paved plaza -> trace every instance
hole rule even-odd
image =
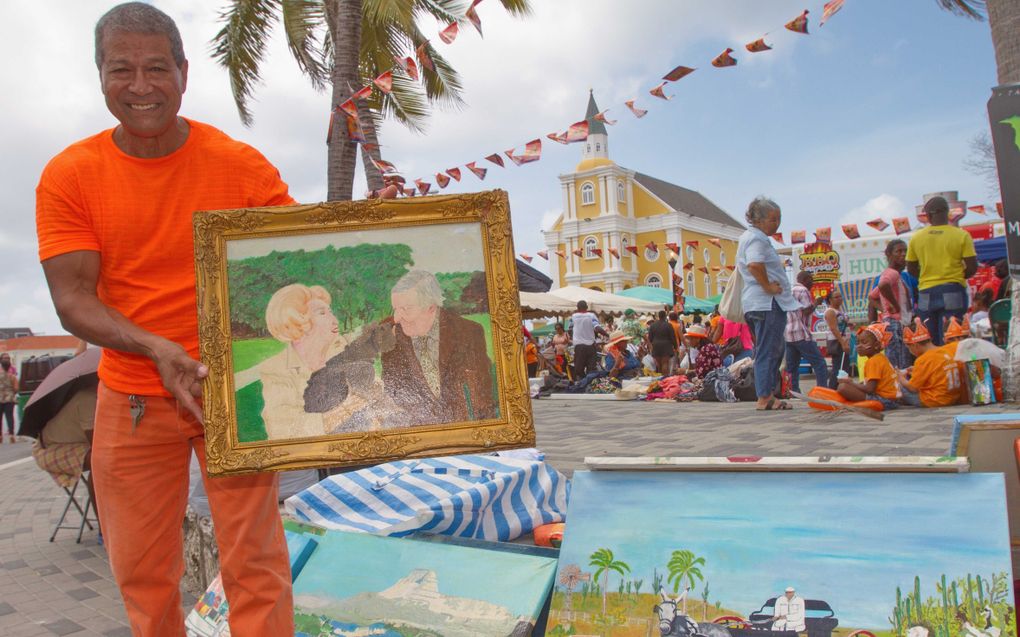
[[[568,475],[583,467],[584,457],[614,456],[829,455],[941,455],[947,453],[955,415],[962,413],[1004,413],[1018,410],[1016,406],[966,407],[929,410],[905,409],[888,413],[884,423],[861,416],[816,412],[795,401],[793,411],[757,413],[751,403],[730,404],[542,399],[533,402],[539,448],[546,452],[550,464]],[[75,542],[77,531],[61,531],[53,544],[47,541],[67,497],[31,460],[29,442],[0,446],[0,635],[7,637],[50,637],[58,635],[121,637],[131,635],[102,547],[97,545],[96,533],[87,531],[80,545]]]

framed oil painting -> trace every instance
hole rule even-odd
[[[399,459],[533,446],[534,434],[523,355],[520,313],[507,193],[492,191],[478,194],[330,203],[277,208],[198,212],[194,218],[201,360],[211,369],[203,388],[208,468],[215,475],[314,467],[364,465]]]
[[[780,472],[582,471],[574,472],[567,529],[564,535],[546,636],[589,635],[624,637],[916,637],[1016,637],[1015,614],[1003,480],[1001,474],[962,473]]]

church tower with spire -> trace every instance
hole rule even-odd
[[[699,298],[708,298],[722,293],[735,261],[736,242],[745,227],[700,193],[620,166],[610,159],[606,124],[594,118],[600,111],[590,91],[585,116],[589,126],[587,139],[581,143],[581,158],[573,173],[559,175],[562,194],[562,213],[549,230],[544,232],[555,287],[572,285],[612,292],[638,286],[670,288],[674,270],[669,261],[674,261],[684,294]]]

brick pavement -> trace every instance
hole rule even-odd
[[[955,414],[1018,411],[1017,406],[928,410],[905,409],[889,413],[884,423],[853,415],[836,415],[816,412],[795,403],[795,411],[758,414],[751,404],[673,403],[643,403],[627,401],[575,401],[544,399],[533,402],[538,442],[552,465],[568,474],[582,467],[585,456],[621,455],[698,456],[741,454],[776,455],[939,455],[947,452]],[[75,543],[76,531],[61,531],[53,544],[47,541],[66,499],[62,491],[28,459],[30,444],[0,446],[0,608],[0,635],[7,637],[48,637],[67,635],[78,637],[128,637],[130,633],[102,548],[97,545],[95,532],[86,532],[81,544]]]

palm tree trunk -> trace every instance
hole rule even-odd
[[[603,607],[602,609],[604,617],[607,613],[607,606],[608,584],[608,569],[607,569],[604,576],[603,593]]]
[[[998,85],[1020,84],[1020,3],[1015,0],[987,0],[986,5],[997,66]],[[1003,386],[1008,400],[1020,400],[1020,286],[1018,281],[1014,281],[1011,299],[1012,312],[1007,349],[1008,363]]]
[[[382,158],[378,143],[378,137],[373,118],[367,109],[359,111],[359,117],[365,137],[372,150],[370,150],[363,145],[360,147],[363,166],[368,190],[381,190],[384,185],[381,172],[372,162],[373,158],[377,160]]]
[[[331,0],[325,4],[334,50],[334,65],[331,72],[332,92],[331,109],[349,98],[361,86],[358,70],[362,14],[362,0]],[[357,144],[348,138],[343,113],[338,113],[335,119],[331,137],[328,143],[327,178],[327,199],[332,200],[351,200],[357,156],[356,151]]]

